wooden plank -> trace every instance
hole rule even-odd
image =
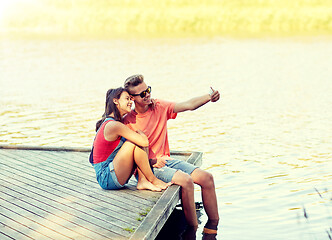
[[[19,164],[21,159],[17,153],[16,151],[11,157],[11,161],[9,162],[13,165],[7,167],[8,161],[4,161],[3,166],[3,167],[8,168],[3,172],[13,175],[17,178],[17,177],[22,175],[22,173],[27,172],[29,177],[31,178],[31,176],[35,177],[34,185],[40,185],[41,179],[45,178],[45,174],[40,174],[42,173],[38,172],[38,167],[41,167],[38,163],[28,168],[21,164]],[[136,224],[128,223],[126,224],[124,223],[120,225],[122,226],[138,226],[140,222],[135,219],[140,215],[138,213],[143,211],[139,209],[140,210],[136,210],[136,218],[132,218],[129,220],[134,220]],[[124,213],[127,214],[132,212],[130,210],[128,213],[128,206],[126,209],[124,208],[120,211],[114,213],[116,214],[120,213]],[[43,188],[45,188],[49,182],[50,181],[45,181]],[[24,154],[23,158],[26,159],[29,154],[25,153]],[[17,157],[17,162],[13,161],[13,159],[16,159]],[[110,212],[106,208],[106,213]],[[122,232],[124,227],[123,227],[121,228]],[[23,179],[27,177],[23,176]],[[58,184],[54,184],[55,187]],[[100,189],[96,190],[100,192]],[[104,220],[108,220],[107,218],[105,219],[104,217]],[[124,232],[127,234],[128,236],[128,232]],[[108,205],[112,206],[111,204]],[[31,181],[31,179],[28,180]],[[9,177],[11,176],[6,176]]]
[[[0,230],[0,239],[3,240],[12,239],[14,240],[19,239],[23,240],[28,239],[34,239],[32,237],[21,232],[23,228],[23,232],[24,231],[24,227],[21,225],[17,227],[15,224],[16,222],[12,223],[9,223],[9,225],[5,224],[1,224],[3,225],[1,229]],[[2,217],[2,215],[0,212],[0,221],[4,221]],[[44,237],[45,239],[49,239],[50,238]],[[20,229],[21,229],[21,231],[17,230]],[[6,217],[5,219],[7,219]],[[40,239],[42,239],[41,237]],[[13,226],[15,227],[12,227]]]
[[[96,188],[98,189],[100,188],[96,181],[93,168],[92,167],[88,170],[73,171],[70,165],[64,165],[62,166],[57,160],[57,163],[53,163],[47,160],[47,158],[43,157],[42,161],[48,162],[47,166],[40,167],[39,169],[45,170],[49,172],[51,172],[58,176],[65,177],[69,180],[73,180],[73,184],[84,184],[80,187]],[[150,204],[149,199],[142,199],[136,198],[142,196],[140,195],[135,195],[135,192],[131,191],[126,192],[129,194],[133,194],[134,195],[129,197],[132,199],[133,198],[140,202],[138,203],[142,204],[146,202],[146,204]],[[84,173],[86,172],[85,171],[93,172],[94,173],[89,176]],[[38,157],[42,159],[42,156]]]
[[[85,180],[84,184],[89,186],[90,187],[95,186],[99,187],[96,182],[94,170],[93,170],[92,166],[89,166],[89,168],[82,168],[79,166],[83,164],[75,163],[69,163],[71,159],[67,159],[66,156],[72,158],[72,154],[68,156],[68,153],[64,153],[65,155],[64,157],[61,153],[61,157],[58,157],[59,154],[57,155],[51,153],[53,158],[52,160],[49,156],[49,154],[45,155],[38,155],[38,158],[42,159],[43,162],[48,162],[48,166],[54,166],[61,171],[61,174],[71,169],[71,166],[75,167],[75,169],[80,168],[79,173],[75,171],[70,171],[69,175],[79,178],[79,180]],[[133,195],[134,195],[134,198],[139,197],[139,198],[143,198],[143,202],[138,199],[139,202],[142,203],[147,200],[149,201],[150,198],[146,198],[148,194],[149,195],[153,198],[157,197],[159,198],[160,197],[155,195],[157,194],[150,191],[145,191],[143,195],[142,193],[144,192],[140,191],[136,191],[136,188],[129,185],[128,188],[132,191],[127,191],[126,194]],[[136,181],[131,181],[132,185],[136,185]],[[154,199],[153,202],[155,202]],[[65,161],[68,160],[67,162]]]
[[[38,197],[31,196],[30,192],[15,186],[14,184],[10,187],[5,187],[4,191],[1,192],[1,198],[6,201],[16,206],[16,211],[24,209],[33,214],[27,214],[30,215],[37,215],[43,218],[51,219],[50,221],[61,226],[59,223],[65,222],[64,228],[69,229],[67,230],[74,231],[78,235],[82,235],[82,233],[86,232],[88,229],[81,226],[74,221],[75,217],[74,215],[66,218],[65,212],[59,208],[55,208],[53,205],[46,202],[41,201]],[[89,232],[88,234],[93,236],[93,233]],[[8,201],[8,196],[10,197],[11,201]],[[2,206],[5,206],[7,204],[2,203]],[[99,233],[95,232],[95,236],[96,234],[100,235]],[[90,238],[89,235],[85,237]],[[0,186],[4,186],[0,183]],[[107,238],[107,236],[104,237]]]
[[[74,239],[81,238],[94,239],[86,235],[82,229],[78,230],[77,227],[70,222],[60,219],[46,211],[44,211],[40,208],[31,204],[24,200],[17,198],[16,201],[10,203],[7,201],[1,195],[0,199],[2,207],[12,208],[17,210],[18,209],[26,216],[30,219],[36,222],[40,222],[55,232],[61,235],[61,238],[65,238]]]
[[[9,218],[10,213],[7,212],[5,208],[2,208],[0,214],[0,220],[1,224],[0,233],[0,239],[32,239],[36,238],[41,239],[53,239],[46,235],[39,232],[29,226],[26,225],[21,223],[10,217]]]
[[[44,219],[40,218],[36,219],[37,214],[35,216],[30,212],[19,206],[5,200],[0,196],[0,201],[1,211],[6,217],[17,220],[19,222],[23,225],[27,225],[35,229],[42,229],[43,234],[47,236],[51,236],[56,239],[71,239],[71,238],[63,234],[62,234],[52,227],[51,224],[48,224],[43,221]],[[10,236],[14,237],[16,239],[20,239],[20,237],[16,238],[16,234],[23,235],[27,238],[33,239],[33,238],[21,232],[22,231],[20,228],[16,229],[11,228],[12,230],[16,232],[17,233],[10,233]]]
[[[13,180],[14,179],[10,179],[13,183],[10,189],[7,189],[6,192],[14,192],[16,198],[20,198],[20,200],[37,207],[44,211],[49,213],[49,215],[53,215],[59,218],[61,218],[60,221],[64,220],[73,224],[76,229],[80,228],[80,230],[89,232],[89,236],[93,236],[95,240],[96,239],[100,239],[109,238],[110,236],[117,237],[118,235],[111,232],[110,227],[107,223],[105,223],[106,218],[101,219],[97,219],[94,215],[92,217],[81,212],[76,210],[75,208],[71,208],[64,204],[52,199],[52,195],[48,196],[47,194],[39,195],[35,192],[30,189],[23,189],[17,186]],[[21,199],[21,196],[27,196],[28,198]]]
[[[81,206],[80,202],[76,201],[75,193],[71,195],[66,194],[62,196],[62,200],[64,197],[67,202],[68,198],[70,201],[65,203],[67,206],[71,206],[74,204],[75,207],[78,207],[80,212],[84,211],[83,212],[90,215],[91,216],[97,217],[97,216],[101,215],[99,218],[101,222],[105,222],[105,218],[107,220],[113,220],[108,222],[113,223],[108,225],[109,228],[113,228],[117,227],[113,225],[118,225],[118,230],[116,231],[121,231],[124,235],[128,235],[128,232],[123,230],[124,226],[131,226],[132,224],[133,223],[123,222],[118,224],[117,222],[119,222],[123,220],[124,216],[121,217],[116,220],[116,216],[120,214],[118,212],[126,214],[125,210],[123,209],[120,211],[114,212],[113,216],[108,209],[103,206],[96,206],[98,207],[92,205],[91,207],[86,206],[85,201],[81,201],[82,205]],[[22,169],[11,173],[14,173],[16,177],[22,175],[22,171],[24,171],[23,167]],[[130,221],[134,222],[137,226],[140,223],[135,219],[130,217]],[[9,168],[5,171],[10,173],[14,169]],[[38,181],[40,181],[41,180],[36,177],[37,181],[35,181],[35,185],[38,185]],[[75,198],[75,202],[72,202],[71,198]],[[47,184],[47,180],[45,183]],[[111,204],[108,206],[112,206]],[[136,210],[137,212],[140,210]],[[33,169],[32,172],[34,172]],[[27,176],[22,176],[25,177]],[[138,217],[138,212],[137,215]]]
[[[80,199],[77,195],[79,193],[74,191],[70,191],[67,187],[63,188],[66,189],[62,193],[55,195],[56,189],[52,190],[55,187],[49,188],[47,186],[48,181],[42,181],[44,175],[38,173],[36,170],[32,169],[21,168],[17,166],[9,168],[5,171],[13,174],[17,177],[21,177],[24,171],[30,174],[22,177],[25,178],[31,179],[31,176],[34,176],[34,185],[43,184],[43,190],[47,189],[49,192],[53,191],[53,196],[59,198],[65,196],[68,202],[67,205],[74,205],[79,206],[81,210],[83,210],[91,215],[98,216],[102,219],[112,217],[115,225],[120,227],[125,224],[129,222],[123,222],[124,219],[126,219],[126,216],[122,216],[117,213],[126,213],[124,208],[114,210],[114,205],[110,201],[107,208],[105,205],[101,205],[97,206],[92,201],[88,202],[87,199],[83,199],[81,202]],[[132,223],[131,224],[135,223],[138,224],[137,221],[133,220],[131,217],[126,220]],[[85,193],[81,192],[81,198]],[[63,183],[58,183],[66,186],[68,186]],[[48,180],[49,178],[47,175],[46,179]],[[146,207],[151,205],[143,205]],[[1,173],[3,175],[7,173]],[[7,164],[2,164],[5,166]],[[56,184],[53,186],[57,186]]]
[[[5,211],[1,211],[0,218],[4,221],[0,228],[0,235],[7,239],[30,239],[32,235],[34,239],[66,239],[102,239],[106,238],[117,239],[154,239],[175,207],[179,199],[179,187],[174,185],[162,192],[142,191],[136,191],[136,179],[132,178],[124,189],[114,191],[102,190],[96,182],[94,170],[88,161],[90,148],[72,148],[21,146],[8,146],[0,145],[0,205]],[[203,154],[172,151],[172,157],[199,165]],[[138,219],[140,213],[145,212],[149,207],[151,210],[141,223]],[[124,229],[136,229],[135,234]]]
[[[31,202],[36,202],[36,205],[43,206],[47,209],[51,208],[53,210],[60,213],[63,217],[64,214],[68,219],[72,219],[74,217],[78,217],[79,219],[92,224],[102,227],[107,230],[116,229],[116,226],[109,226],[104,221],[108,219],[113,219],[109,222],[114,222],[113,216],[118,213],[113,211],[113,215],[106,209],[100,207],[90,208],[85,208],[77,204],[76,198],[74,201],[66,196],[60,197],[38,189],[31,187],[24,189],[22,189],[14,183],[13,183],[10,189],[21,195],[21,199],[31,199]],[[135,215],[130,218],[123,216],[122,224],[136,224],[136,221],[134,219]],[[104,210],[106,214],[101,214]],[[1,182],[1,186],[3,186]]]
[[[135,187],[131,187],[129,184],[128,189],[132,191],[126,191],[124,198],[128,198],[132,199],[133,197],[129,194],[135,195],[134,200],[136,197],[140,197],[144,199],[143,200],[139,199],[136,199],[139,204],[143,203],[147,200],[150,201],[152,197],[152,202],[155,203],[159,197],[160,197],[161,193],[154,193],[150,191],[136,191]],[[80,180],[85,179],[89,180],[89,182],[85,181],[84,180],[84,185],[88,185],[91,186],[91,184],[99,186],[96,183],[95,177],[93,176],[88,179],[84,177],[88,175],[84,173],[80,171],[78,176],[75,173],[75,171],[71,171],[70,174],[72,176],[77,176],[78,179],[75,179],[75,183],[79,182]],[[49,161],[48,161],[47,157],[43,157],[44,154],[36,154],[39,156],[36,158],[43,158],[41,162],[48,162],[52,165],[58,165],[59,163],[56,159],[57,163],[55,164]],[[63,170],[71,169],[64,165],[61,170],[61,175],[67,174]],[[14,158],[21,154],[19,154],[19,152],[25,152],[23,151],[18,151],[18,153],[17,152],[13,156]],[[114,193],[115,195],[120,194],[122,193],[120,192],[125,190],[123,189]],[[29,154],[25,153],[23,157],[27,158]],[[46,166],[44,166],[43,165],[43,169],[50,168]],[[90,168],[90,170],[86,170],[86,171],[93,172]],[[136,182],[132,183],[136,185]],[[31,162],[35,160],[34,158]],[[61,159],[63,159],[62,157],[61,155]],[[134,204],[137,205],[137,203]]]
[[[51,157],[57,157],[56,159],[54,158],[50,160],[49,156],[44,156],[45,154],[40,155],[39,153],[37,157],[37,158],[41,159],[43,157],[42,162],[46,162],[50,163],[47,165],[54,165],[58,168],[61,168],[61,174],[66,170],[71,176],[75,176],[80,179],[76,179],[76,181],[82,180],[83,179],[88,180],[83,184],[88,185],[93,184],[94,186],[98,186],[96,182],[94,171],[91,171],[92,167],[93,166],[88,166],[91,168],[87,169],[81,170],[79,172],[75,171],[70,171],[72,164],[68,163],[61,162],[60,158],[61,159],[63,160],[63,156],[61,153],[61,158],[56,155]],[[132,193],[136,195],[138,191],[133,192],[129,190],[128,194]],[[19,154],[16,153],[14,157],[18,155],[20,154],[18,153]],[[27,158],[26,154],[24,157]],[[76,169],[76,165],[74,163],[75,167]],[[139,194],[136,196],[140,196]],[[45,168],[44,165],[43,168]]]
[[[80,193],[84,193],[93,191],[99,193],[95,195],[101,200],[108,201],[110,196],[108,191],[100,191],[99,185],[96,183],[93,184],[93,188],[82,181],[78,178],[63,178],[67,175],[64,171],[60,172],[53,167],[51,171],[50,168],[45,166],[41,167],[31,166],[27,168],[19,164],[21,160],[16,154],[11,157],[13,166],[12,168],[20,171],[24,171],[37,178],[39,178],[68,190],[68,189],[75,192]],[[127,208],[128,204],[134,206],[140,206],[143,208],[145,208],[154,202],[150,200],[142,201],[142,199],[136,198],[132,196],[128,196],[128,194],[121,194],[122,190],[117,191],[113,191],[111,197],[118,196],[120,193],[122,198],[117,198],[115,204],[123,203],[125,208]],[[25,156],[25,160],[29,160],[33,161],[37,159],[35,158],[33,159],[26,155]],[[9,164],[7,163],[3,163],[5,166]],[[128,200],[132,202],[129,202],[124,200]]]
[[[4,149],[23,150],[31,150],[50,151],[67,151],[72,152],[70,151],[77,152],[90,152],[91,150],[91,148],[87,148],[69,147],[54,147],[38,146],[20,145],[0,145],[0,149]]]

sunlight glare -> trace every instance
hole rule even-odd
[[[2,20],[7,16],[11,16],[9,15],[15,14],[15,8],[18,4],[23,3],[31,3],[35,0],[0,0],[0,20]]]

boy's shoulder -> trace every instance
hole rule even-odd
[[[159,107],[166,108],[175,104],[175,103],[170,101],[159,99],[155,99],[156,104],[156,108],[158,105]]]
[[[125,115],[122,122],[125,124],[129,123],[130,121],[131,123],[131,120],[136,118],[137,113],[133,110],[130,111],[130,112]]]

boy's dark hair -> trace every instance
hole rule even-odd
[[[144,78],[143,75],[137,74],[138,75],[134,75],[127,78],[124,83],[124,88],[130,95],[131,91],[130,93],[130,88],[133,87],[137,86],[143,82],[144,82]]]

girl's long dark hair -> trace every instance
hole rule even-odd
[[[119,111],[116,105],[113,101],[113,99],[119,99],[122,93],[122,92],[127,91],[123,88],[121,87],[114,89],[109,89],[106,94],[105,111],[103,115],[102,114],[102,119],[99,120],[96,124],[96,131],[98,131],[98,130],[106,118],[109,117],[110,114],[114,113],[114,119],[117,121],[121,121],[121,116]]]

